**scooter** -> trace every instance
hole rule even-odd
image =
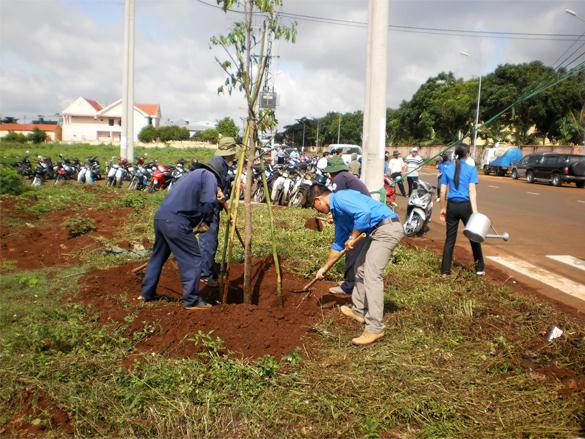
[[[406,236],[412,236],[416,235],[421,236],[427,230],[427,225],[431,220],[433,204],[433,198],[435,189],[431,184],[419,179],[416,189],[414,189],[408,200],[406,215],[406,220],[404,221],[403,228]]]

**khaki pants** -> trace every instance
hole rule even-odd
[[[404,234],[401,222],[393,222],[378,227],[369,237],[356,261],[356,280],[352,295],[353,309],[356,314],[362,315],[365,319],[365,330],[374,333],[381,333],[384,329],[383,317],[384,305],[384,294],[383,273],[394,249],[399,243]]]

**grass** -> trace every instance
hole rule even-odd
[[[14,143],[0,142],[0,163],[6,165],[22,159],[24,155],[29,155],[29,159],[32,163],[37,155],[50,156],[54,160],[58,160],[60,152],[65,158],[78,158],[82,161],[91,156],[96,156],[103,168],[109,160],[118,158],[120,154],[120,149],[119,145],[104,144],[99,145],[50,143],[37,145],[25,145]],[[201,161],[207,161],[213,154],[215,149],[209,148],[153,148],[135,147],[135,157],[142,156],[154,160],[158,160],[166,164],[175,163],[180,157],[189,162],[193,157]]]
[[[49,411],[24,410],[19,396],[27,391],[46,396],[69,415],[74,433],[79,436],[156,437],[431,437],[574,437],[585,433],[584,385],[578,385],[585,375],[584,325],[535,298],[515,296],[508,288],[486,279],[477,279],[468,267],[455,267],[452,279],[442,279],[438,273],[439,258],[430,252],[399,246],[386,273],[386,335],[377,345],[363,348],[352,346],[348,340],[359,333],[359,325],[327,318],[314,328],[319,337],[314,351],[292,352],[282,358],[263,357],[256,361],[240,361],[229,356],[218,339],[208,333],[194,333],[189,340],[208,348],[195,359],[174,359],[156,354],[129,371],[121,365],[139,340],[149,336],[152,327],[127,336],[127,323],[100,327],[92,309],[82,307],[67,299],[76,294],[80,274],[96,267],[119,262],[115,259],[89,257],[79,266],[18,272],[7,262],[0,281],[0,414],[0,429],[11,435],[11,422],[17,413],[27,422],[41,425],[52,435],[64,434]],[[299,209],[275,209],[279,247],[286,260],[286,268],[308,276],[324,261],[333,229],[321,233],[305,230],[302,223],[315,212]],[[152,217],[163,196],[130,196],[121,191],[110,203],[135,208],[122,233],[130,241],[152,236]],[[266,207],[255,207],[255,255],[270,255]],[[54,206],[46,198],[66,196],[67,187],[38,191],[36,202]],[[541,334],[552,325],[563,327],[567,336],[548,343]],[[90,197],[78,200],[81,209],[97,202]],[[242,258],[238,243],[234,247],[236,258]],[[92,188],[88,193],[99,196],[101,189]],[[332,275],[340,279],[341,266]]]

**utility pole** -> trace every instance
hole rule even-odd
[[[134,5],[134,0],[125,0],[124,44],[123,90],[122,103],[122,131],[120,149],[120,156],[130,161],[134,161],[134,127],[133,123],[134,109],[133,89],[134,81],[134,14],[135,10]]]
[[[316,143],[316,147],[319,148],[319,135],[320,121],[318,117],[317,122],[317,126]]]
[[[386,97],[387,75],[387,40],[388,28],[389,0],[369,0],[368,21],[368,39],[365,104],[364,112],[362,173],[361,178],[374,197],[379,200],[379,191],[383,186],[383,172],[386,126]]]

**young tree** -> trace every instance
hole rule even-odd
[[[238,137],[239,130],[235,122],[230,117],[226,117],[218,121],[217,120],[216,129],[219,134],[223,136],[233,137],[234,139]]]
[[[287,27],[279,22],[278,9],[282,4],[282,0],[216,0],[225,12],[235,7],[244,7],[244,21],[236,22],[232,30],[226,35],[211,37],[211,44],[224,49],[226,57],[223,61],[216,57],[216,60],[226,74],[226,81],[217,91],[221,93],[227,90],[230,94],[235,90],[242,92],[247,103],[247,123],[243,141],[245,148],[239,160],[234,187],[230,203],[231,218],[227,225],[228,237],[224,251],[224,258],[231,259],[235,228],[229,225],[234,224],[237,217],[240,183],[240,177],[246,157],[246,174],[252,176],[252,166],[255,159],[258,136],[258,125],[262,122],[259,110],[259,95],[270,54],[267,51],[267,38],[280,39],[294,42],[296,34],[296,24]],[[252,273],[252,235],[251,178],[247,178],[244,191],[245,217],[244,242],[244,303],[251,303],[252,299],[251,277]],[[227,296],[228,267],[223,274],[224,300]],[[253,18],[261,22],[254,26]],[[265,112],[265,118],[274,113]]]

